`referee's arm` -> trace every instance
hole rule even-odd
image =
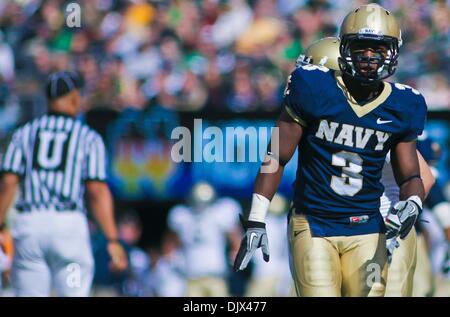
[[[108,240],[108,252],[111,257],[111,269],[115,271],[122,271],[126,269],[128,265],[127,257],[125,252],[118,241],[117,228],[114,219],[114,209],[112,196],[106,181],[106,163],[105,148],[102,140],[100,136],[96,134],[89,146],[87,164],[87,173],[85,182],[87,197],[91,212]]]
[[[101,228],[108,241],[118,241],[117,233],[117,229],[114,221],[113,202],[112,196],[108,187],[106,183],[98,181],[86,181],[86,188],[88,196],[88,200],[90,208],[94,216]]]
[[[20,177],[23,173],[24,169],[24,160],[23,149],[21,145],[21,137],[22,131],[19,129],[14,133],[2,159],[2,163],[0,167],[0,232],[5,226],[7,212],[11,206],[19,183]]]
[[[16,174],[10,173],[2,173],[0,177],[0,232],[4,229],[7,211],[11,207],[17,188],[19,182],[19,178]]]

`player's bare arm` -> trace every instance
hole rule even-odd
[[[241,230],[238,225],[230,230],[226,234],[229,245],[229,258],[232,262],[234,260],[238,252],[240,244],[241,234]]]
[[[278,155],[272,152],[271,144],[269,144],[266,164],[272,164],[271,160],[277,160],[278,169],[273,173],[263,173],[260,169],[255,182],[255,192],[253,196],[251,209],[248,215],[242,221],[245,231],[246,231],[235,260],[234,267],[236,271],[245,269],[257,248],[261,248],[264,260],[269,262],[269,248],[265,225],[265,219],[271,200],[275,194],[279,185],[285,166],[292,157],[298,144],[302,137],[303,129],[301,125],[291,117],[286,110],[283,110],[275,125],[279,130],[279,146]]]
[[[0,231],[3,226],[6,219],[7,212],[11,205],[13,201],[17,188],[19,182],[19,178],[16,174],[10,173],[3,173],[0,178]]]
[[[412,196],[419,196],[420,200],[424,200],[425,196],[424,186],[421,177],[419,161],[416,148],[416,141],[403,142],[399,142],[392,152],[392,165],[395,178],[400,188],[400,199],[403,200],[407,199]]]
[[[425,192],[423,183],[421,177],[419,159],[417,155],[416,140],[400,142],[395,146],[391,154],[392,164],[394,174],[396,181],[400,188],[400,201],[393,207],[388,216],[386,222],[387,231],[386,235],[388,239],[399,235],[401,239],[405,238],[414,226],[422,209],[422,202],[425,197]]]
[[[418,150],[417,153],[419,162],[420,174],[423,183],[424,189],[424,197],[425,199],[428,195],[436,180],[432,172],[430,167]]]
[[[271,200],[276,192],[283,174],[284,167],[287,163],[291,159],[300,140],[303,132],[303,127],[296,122],[287,112],[286,110],[283,110],[276,123],[276,126],[279,130],[279,154],[278,158],[274,156],[268,155],[269,159],[278,161],[278,165],[279,167],[275,173],[258,173],[255,183],[255,193],[259,194]],[[268,153],[271,149],[270,144],[269,144]],[[271,164],[270,161],[266,164]]]
[[[108,245],[108,252],[112,258],[111,269],[115,271],[122,271],[126,269],[128,265],[127,260],[126,253],[118,242],[117,237],[117,229],[114,220],[113,205],[113,201],[111,193],[106,183],[97,181],[86,181],[86,187],[88,196],[88,200],[93,214],[109,242]]]
[[[6,226],[5,224],[7,212],[11,206],[16,192],[19,181],[19,177],[15,174],[11,173],[3,173],[0,177],[0,252],[3,248],[7,254],[12,255],[12,250],[7,250],[8,241],[11,237],[6,230]],[[10,247],[13,243],[9,243]]]

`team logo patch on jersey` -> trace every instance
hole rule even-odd
[[[365,223],[369,220],[369,216],[367,215],[364,215],[360,216],[353,216],[348,219],[350,219],[350,223],[355,224]]]

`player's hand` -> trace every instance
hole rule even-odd
[[[109,254],[111,258],[110,267],[111,271],[116,272],[121,272],[127,269],[128,265],[128,261],[126,252],[125,251],[119,242],[115,241],[110,241],[112,242],[108,242],[107,248],[108,254]]]
[[[448,227],[444,229],[446,238],[449,243],[450,241],[450,227]]]
[[[269,247],[265,224],[260,222],[247,221],[243,223],[245,231],[246,230],[234,263],[234,270],[239,271],[244,270],[247,266],[252,257],[256,250],[256,249],[261,248],[263,254],[263,258],[267,263],[269,260]]]
[[[13,240],[9,230],[4,228],[0,230],[0,279],[3,277],[5,284],[9,284],[11,279],[10,278],[11,268],[13,256]]]
[[[387,255],[388,263],[389,265],[392,261],[393,254],[395,249],[399,247],[399,242],[397,241],[397,237],[392,237],[394,238],[387,239],[386,241]]]
[[[0,247],[2,250],[8,257],[12,258],[13,256],[13,239],[11,234],[9,230],[7,229],[2,229],[4,230],[0,230]]]
[[[399,235],[401,239],[404,239],[409,233],[414,226],[421,211],[421,207],[413,200],[408,200],[404,201],[400,201],[389,211],[388,215],[385,219],[385,224],[387,229],[386,236],[386,240],[390,239]]]

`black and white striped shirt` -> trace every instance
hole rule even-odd
[[[1,171],[15,173],[21,177],[20,188],[20,196],[16,204],[17,211],[50,210],[62,211],[67,210],[84,211],[84,193],[85,189],[84,182],[90,180],[106,181],[106,158],[105,147],[100,135],[82,122],[64,114],[50,113],[39,118],[32,120],[16,130],[8,147],[3,157]]]

